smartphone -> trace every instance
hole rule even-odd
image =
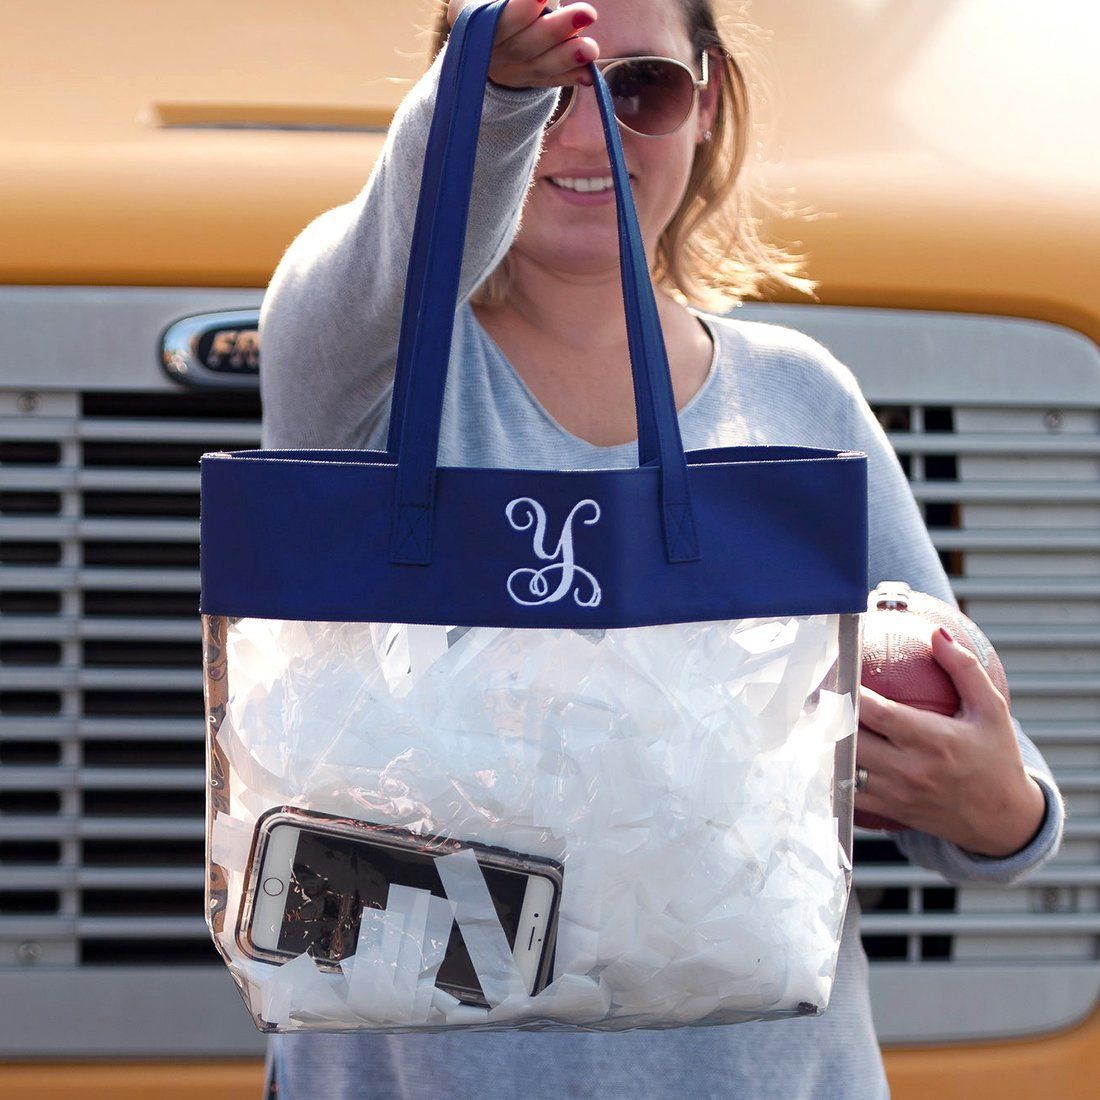
[[[364,906],[385,910],[390,884],[399,884],[446,896],[434,859],[464,849],[472,850],[482,871],[496,912],[529,995],[539,992],[549,981],[563,875],[561,865],[553,860],[439,836],[421,836],[399,829],[283,806],[266,812],[257,822],[237,932],[238,943],[249,957],[280,963],[308,951],[321,968],[337,969],[340,960],[355,953]],[[435,985],[469,1005],[487,1005],[457,923],[452,923],[448,945]]]

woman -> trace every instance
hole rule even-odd
[[[440,464],[564,468],[628,466],[636,462],[635,423],[620,287],[614,202],[604,141],[586,63],[643,54],[668,60],[618,67],[620,131],[651,265],[686,448],[781,442],[861,450],[869,454],[872,582],[896,578],[949,601],[953,596],[900,467],[851,374],[814,341],[788,329],[725,318],[685,304],[716,290],[730,303],[771,279],[802,286],[791,258],[760,243],[738,200],[748,132],[745,85],[715,26],[710,0],[599,0],[546,12],[544,0],[510,0],[497,35],[486,93],[441,441]],[[626,1097],[881,1098],[889,1095],[871,1019],[856,897],[851,898],[831,1002],[824,1016],[734,1026],[616,1034],[289,1035],[272,1037],[270,1061],[282,1100],[357,1097]],[[317,218],[289,247],[272,280],[262,311],[264,446],[384,449],[409,240],[440,57],[402,102],[373,173],[358,198]],[[856,805],[905,824],[897,842],[910,858],[956,881],[1016,882],[1053,854],[1060,843],[1064,807],[1044,761],[975,660],[946,634],[936,636],[934,654],[955,681],[964,705],[954,719],[916,711],[865,693],[857,762],[870,776]],[[451,23],[463,0],[451,0],[446,16]]]

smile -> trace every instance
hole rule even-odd
[[[603,192],[613,188],[613,180],[611,176],[603,177],[576,178],[566,177],[552,177],[547,177],[553,186],[563,189],[583,193]]]

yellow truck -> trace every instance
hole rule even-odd
[[[429,0],[194,1],[184,4],[55,0],[6,19],[0,68],[0,1097],[258,1098],[263,1046],[210,944],[202,914],[203,732],[197,572],[199,455],[259,445],[257,316],[265,285],[286,244],[316,213],[350,199],[364,183],[395,106],[427,60]],[[960,600],[1006,658],[1017,715],[1053,767],[1069,804],[1066,840],[1059,858],[1018,888],[957,887],[904,861],[885,834],[858,835],[856,873],[878,1030],[896,1100],[1097,1096],[1100,1062],[1100,229],[1096,7],[1071,0],[752,0],[752,49],[766,94],[762,181],[809,215],[773,218],[769,230],[805,250],[819,299],[746,304],[743,315],[798,327],[821,340],[854,369],[901,456]]]

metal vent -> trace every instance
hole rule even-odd
[[[1067,802],[1066,840],[1057,859],[1016,888],[948,885],[938,874],[909,864],[885,834],[857,831],[854,880],[863,910],[862,937],[870,960],[876,1027],[884,1042],[956,1041],[1041,1031],[1069,1024],[1093,1009],[1100,986],[1100,720],[1100,352],[1088,339],[1055,326],[1017,320],[900,311],[811,307],[753,307],[738,314],[791,326],[818,339],[853,370],[896,449],[961,606],[987,633],[1005,663],[1013,695],[1013,712],[1052,768]]]
[[[260,406],[256,390],[201,393],[172,386],[148,350],[178,317],[241,308],[241,292],[79,288],[0,288],[0,324],[16,343],[0,394],[0,973],[21,1014],[5,1024],[0,1050],[10,1055],[247,1053],[262,1047],[209,943],[202,915],[203,814],[202,706],[198,608],[198,455],[258,446]],[[1055,863],[1019,888],[952,887],[936,874],[909,865],[882,833],[858,835],[856,870],[878,1033],[886,1043],[1033,1033],[1069,1024],[1091,1009],[1100,988],[1100,508],[1100,352],[1067,330],[1009,320],[825,307],[753,307],[738,315],[805,329],[854,369],[898,450],[957,594],[1005,658],[1014,692],[1014,711],[1055,770],[1070,808],[1065,848]],[[61,1004],[74,1006],[63,1028],[55,1026]],[[108,1018],[96,1006],[125,1005]]]
[[[961,405],[952,410],[953,431],[933,433],[916,409],[909,431],[895,434],[894,445],[911,463],[911,478],[963,608],[983,626],[1004,660],[1013,692],[1013,711],[1057,774],[1068,808],[1067,837],[1057,866],[1039,871],[1024,891],[960,890],[955,916],[912,915],[900,920],[908,933],[927,928],[954,935],[952,957],[959,960],[1095,959],[1100,927],[1097,865],[1100,845],[1100,597],[1100,407],[1065,408],[1005,403],[1003,390],[983,406]]]
[[[198,458],[204,451],[257,446],[260,408],[257,393],[47,392],[30,408],[25,394],[6,393],[0,427],[0,698],[0,957],[2,965],[75,966],[219,965],[202,919],[203,799],[202,690],[198,614]]]
[[[1088,717],[1100,699],[1100,601],[1073,597],[1082,577],[1100,571],[1100,445],[1097,410],[1060,411],[1042,407],[891,406],[875,407],[908,474],[933,539],[964,610],[983,625],[1006,664],[1013,690],[1014,712],[1058,774],[1072,818],[1059,867],[1040,871],[1023,891],[945,888],[938,875],[910,867],[883,834],[862,833],[857,843],[856,878],[865,911],[863,942],[871,959],[1003,959],[1094,958],[1100,915],[1095,897],[1083,906],[1079,888],[1100,885],[1095,863],[1100,772],[1082,759],[1082,746],[1100,741],[1098,723]]]

